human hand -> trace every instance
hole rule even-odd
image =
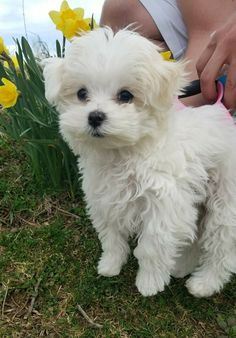
[[[224,103],[228,109],[236,109],[236,12],[233,13],[223,27],[212,34],[209,43],[199,59],[196,66],[200,80],[202,93],[205,98],[210,101],[214,101],[217,96],[215,81],[224,69],[225,65],[227,65],[227,79],[225,87]]]

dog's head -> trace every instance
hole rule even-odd
[[[55,105],[60,113],[60,127],[62,134],[76,152],[76,143],[84,142],[98,146],[111,148],[133,145],[139,142],[142,138],[157,132],[173,102],[173,98],[177,95],[185,83],[183,75],[184,69],[182,63],[164,61],[157,46],[145,38],[132,31],[122,30],[114,34],[110,28],[101,28],[85,34],[79,38],[75,38],[67,49],[65,58],[53,58],[46,61],[44,71],[46,94],[48,101]]]

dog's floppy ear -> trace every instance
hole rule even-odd
[[[60,92],[62,81],[63,67],[64,63],[64,59],[55,57],[54,58],[50,58],[46,59],[41,62],[41,65],[43,69],[43,73],[45,81],[45,96],[46,98],[51,104],[56,105],[59,92]]]
[[[163,78],[163,91],[167,94],[173,95],[177,96],[181,94],[181,90],[186,86],[187,82],[188,82],[186,77],[187,73],[185,69],[186,67],[186,63],[182,61],[172,61],[174,62],[163,60],[161,65],[162,71],[161,70],[161,75]]]
[[[154,106],[158,107],[164,111],[170,108],[173,103],[174,97],[180,95],[182,89],[186,86],[188,82],[186,78],[187,74],[185,70],[186,63],[182,61],[177,61],[173,62],[164,60],[162,57],[155,59],[157,60],[153,60],[152,71],[152,84],[153,88],[150,89],[153,94],[151,100]]]

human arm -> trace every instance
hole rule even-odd
[[[204,96],[207,100],[214,100],[217,94],[216,92],[215,79],[220,75],[223,70],[224,65],[227,65],[227,79],[225,87],[224,103],[228,108],[235,109],[236,105],[236,8],[235,11],[221,28],[215,31],[211,36],[210,41],[198,60],[196,65],[201,84],[201,89]]]
[[[187,70],[189,73],[189,80],[197,80],[200,75],[201,81],[210,73],[205,73],[203,78],[197,68],[198,62],[208,45],[211,38],[212,33],[221,29],[230,17],[236,10],[236,0],[214,0],[207,0],[209,1],[201,0],[196,1],[190,0],[178,0],[178,2],[182,16],[186,26],[188,35],[188,45],[185,54],[185,59],[189,60],[187,66]],[[214,102],[216,96],[215,81],[217,76],[211,79],[211,87],[214,91],[213,96],[210,97],[205,94],[205,87],[210,85],[209,78],[205,79],[205,86],[201,82],[203,95],[197,95],[184,100],[185,104],[196,105],[200,105],[212,102]]]

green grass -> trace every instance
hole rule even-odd
[[[78,190],[78,195],[73,199],[66,191],[54,192],[47,190],[42,194],[35,183],[24,154],[19,151],[16,144],[1,140],[0,145],[0,277],[0,337],[84,337],[88,338],[99,337],[127,337],[138,338],[163,337],[194,338],[236,337],[236,277],[231,280],[222,293],[209,299],[197,299],[190,296],[184,286],[185,280],[172,280],[171,285],[155,297],[145,298],[138,293],[134,284],[137,267],[136,261],[132,256],[119,276],[111,278],[97,277],[96,266],[100,253],[99,241],[85,213],[82,193]],[[104,327],[95,329],[83,317],[78,309],[78,303],[92,320]],[[32,299],[35,303],[30,307]]]

